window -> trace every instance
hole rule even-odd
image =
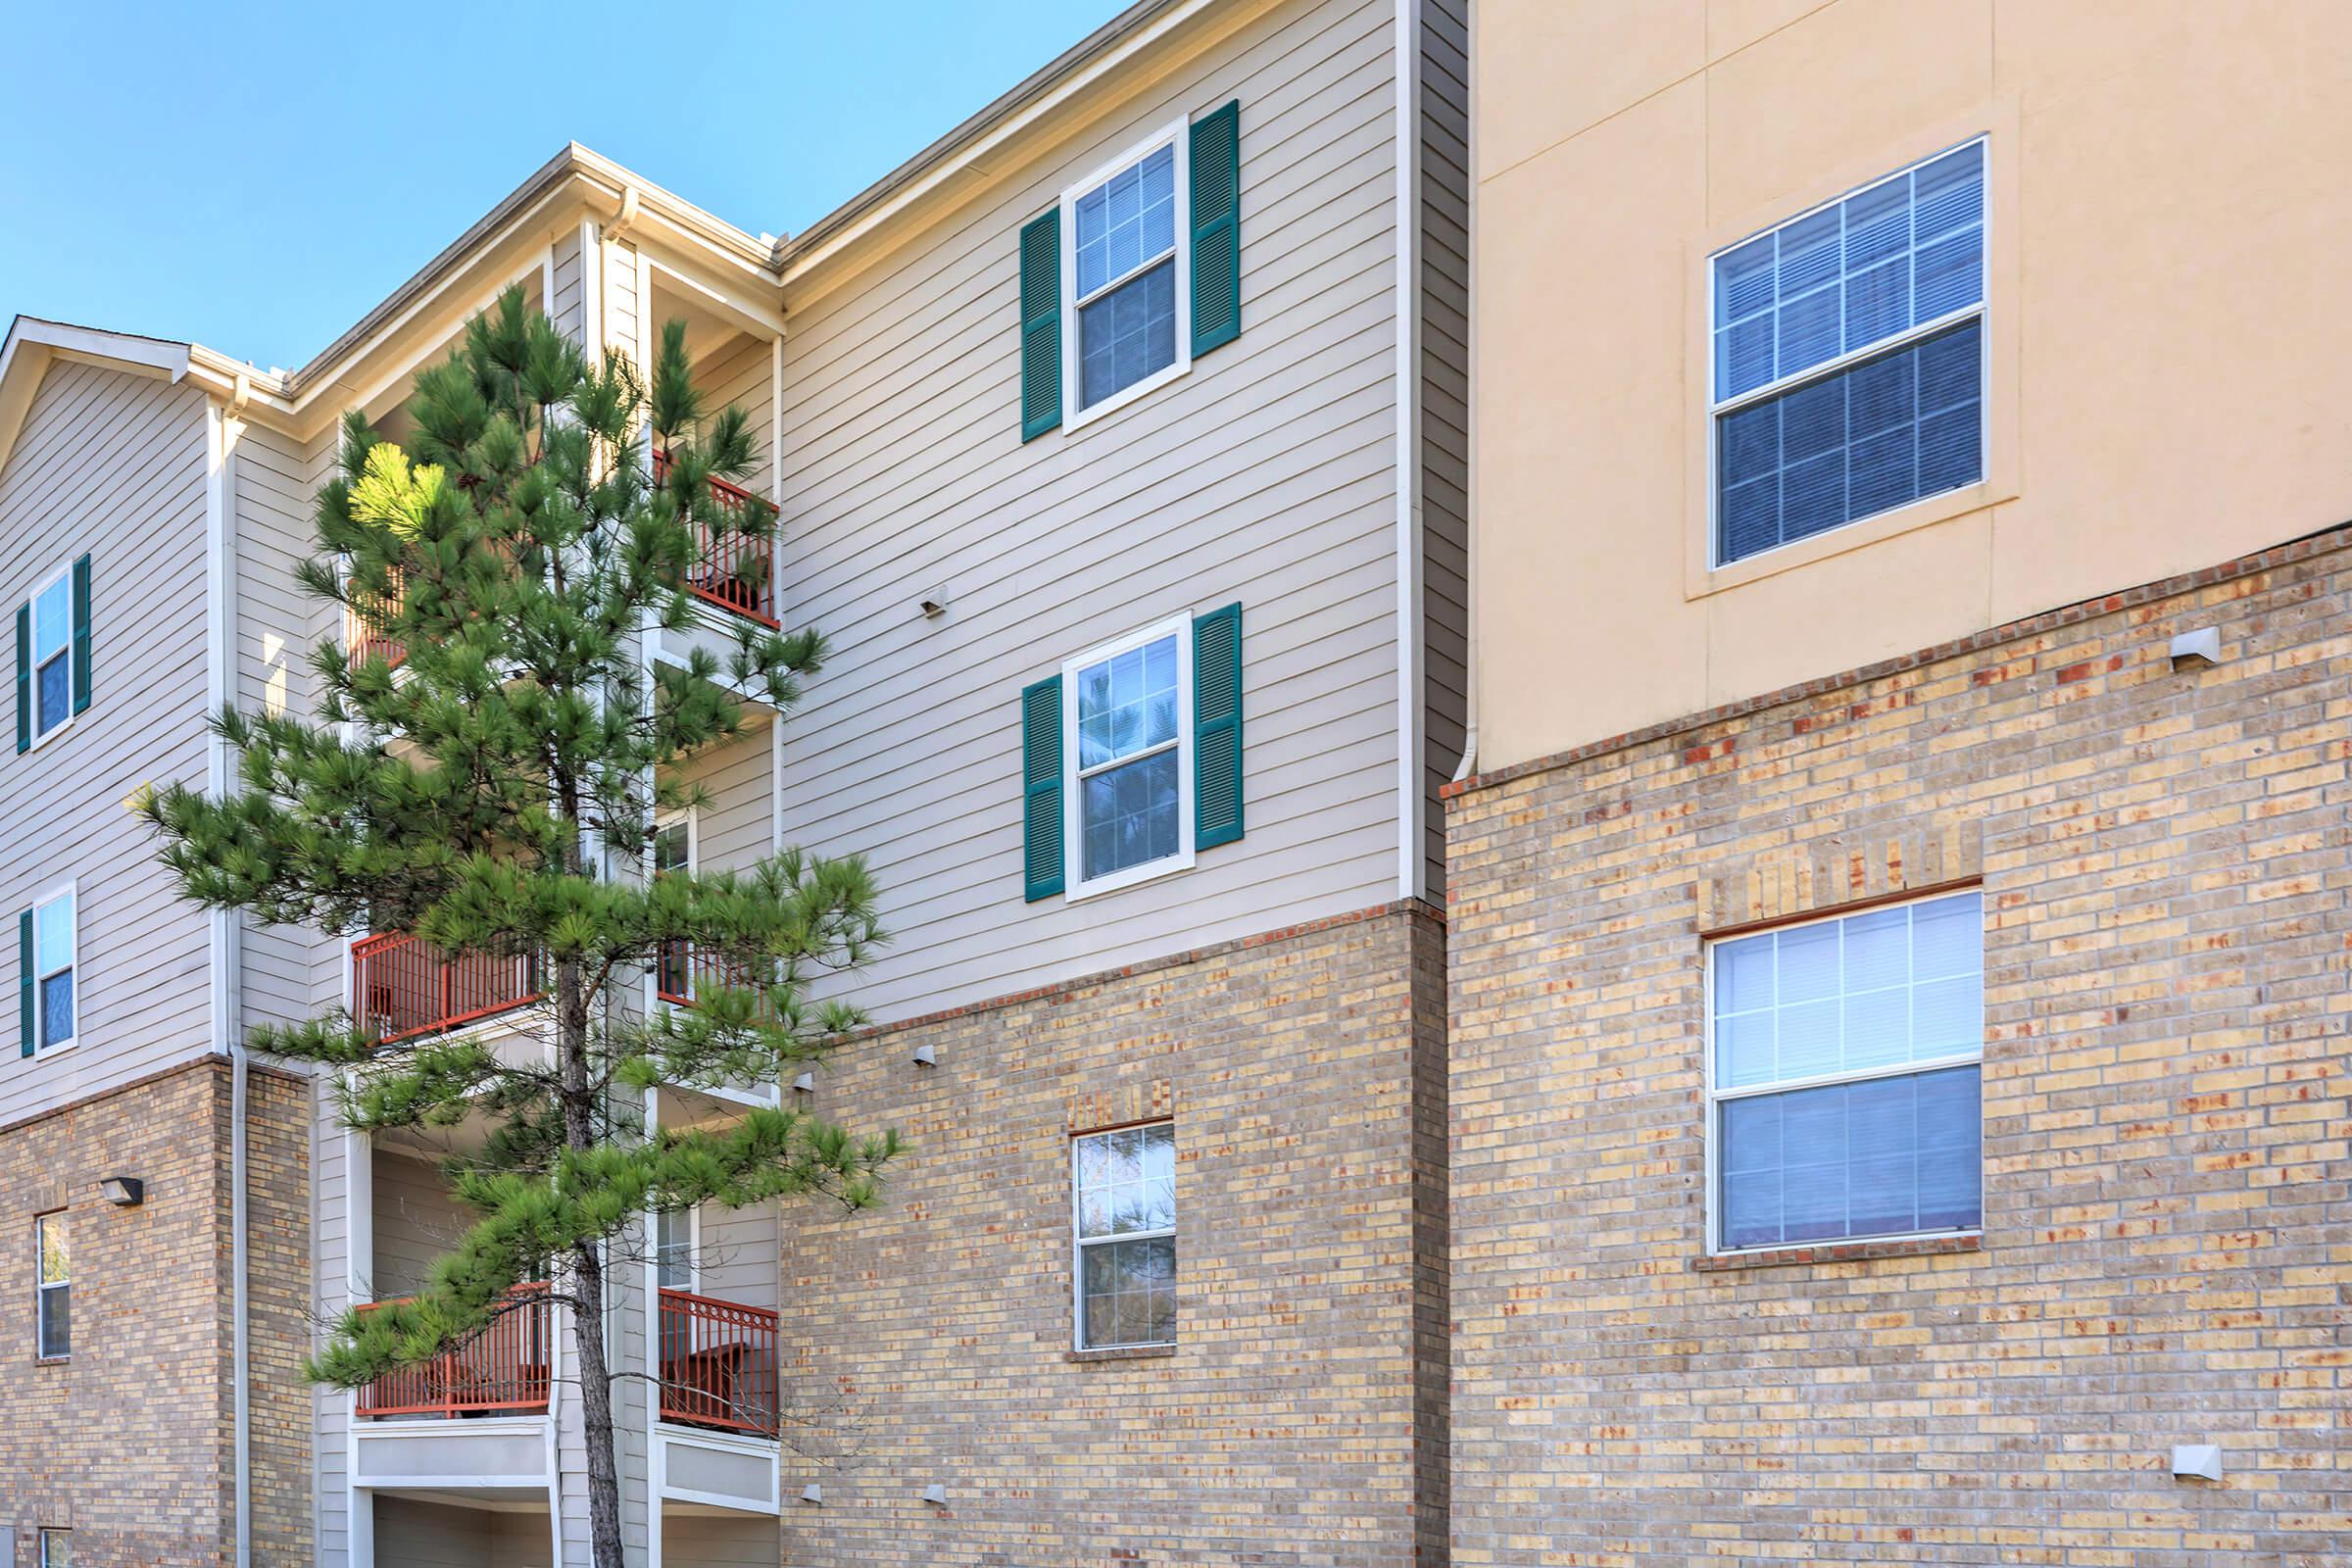
[[[1078,1343],[1080,1349],[1172,1344],[1175,1339],[1175,1228],[1173,1126],[1162,1123],[1080,1136],[1073,1141]]]
[[[72,600],[70,576],[62,571],[32,601],[32,657],[35,737],[43,736],[69,721],[72,715]]]
[[[1981,1223],[1982,896],[1971,892],[1717,942],[1710,949],[1709,1082],[1714,1250],[1726,1250],[1977,1229]]]
[[[656,1219],[656,1261],[657,1283],[660,1288],[692,1292],[697,1284],[699,1210],[689,1209],[662,1211]]]
[[[1984,478],[1985,142],[1979,138],[1718,253],[1710,262],[1715,564],[1726,564]]]
[[[39,1216],[34,1220],[36,1262],[36,1354],[43,1358],[64,1357],[70,1353],[70,1262],[67,1215],[59,1212]]]
[[[38,1531],[39,1568],[71,1568],[73,1560],[72,1547],[72,1531],[61,1528],[43,1528]]]
[[[1178,124],[1062,194],[1060,205],[1064,401],[1073,426],[1186,370],[1190,361],[1189,281],[1188,210],[1187,126]]]
[[[696,817],[691,808],[662,813],[658,816],[651,847],[652,871],[656,876],[674,871],[693,871],[695,863],[696,838]],[[684,1001],[692,998],[691,953],[688,943],[673,941],[663,946],[657,964],[656,987],[658,996]]]
[[[1067,862],[1075,868],[1075,894],[1103,891],[1191,863],[1193,784],[1190,751],[1192,670],[1190,621],[1181,617],[1070,662],[1063,681],[1066,730]]]
[[[71,885],[20,915],[20,959],[24,979],[24,1014],[30,1033],[24,1043],[26,1055],[72,1045],[76,1031],[75,964],[76,956],[75,889]]]

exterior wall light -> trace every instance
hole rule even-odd
[[[927,1504],[944,1507],[947,1502],[947,1494],[944,1485],[935,1483],[925,1487],[920,1499]]]
[[[823,1500],[821,1485],[814,1483],[810,1483],[804,1488],[800,1499],[805,1503],[821,1505]]]
[[[2169,653],[2173,667],[2177,670],[2215,665],[2222,661],[2218,628],[2206,627],[2178,634],[2171,639]]]
[[[812,1094],[815,1087],[813,1071],[804,1071],[793,1080],[791,1088],[797,1093]]]
[[[918,1066],[932,1067],[936,1065],[936,1057],[933,1046],[927,1043],[916,1046],[911,1054],[911,1061]]]
[[[103,1178],[100,1184],[101,1195],[106,1201],[117,1206],[130,1207],[142,1204],[144,1197],[144,1184],[142,1179],[130,1176],[116,1175]]]

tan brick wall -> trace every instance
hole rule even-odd
[[[17,1526],[20,1563],[32,1563],[39,1527],[70,1527],[80,1563],[214,1566],[230,1559],[233,1521],[228,1142],[231,1087],[227,1065],[210,1057],[0,1132],[0,1522]],[[281,1075],[256,1070],[252,1079],[255,1249],[256,1562],[287,1565],[309,1562],[308,1389],[287,1385],[289,1333],[307,1344],[307,1320],[289,1321],[283,1304],[300,1302],[308,1270],[309,1205],[301,1139],[303,1091]],[[72,1256],[72,1357],[61,1363],[34,1361],[32,1217],[52,1208],[68,1212]],[[114,1173],[142,1178],[146,1200],[126,1209],[105,1203],[96,1184]],[[298,1399],[302,1418],[289,1435],[283,1409]]]
[[[2180,582],[2125,595],[1476,783],[1450,807],[1455,1563],[1461,1565],[1810,1561],[2180,1565],[2341,1563],[2352,1548],[2352,1204],[2346,1189],[2352,899],[2352,532],[2343,531]],[[1981,875],[1985,902],[1984,1232],[1982,1248],[1703,1270],[1702,933]],[[2174,1442],[2220,1443],[2228,1473],[2218,1486],[2169,1477]],[[2219,626],[2224,662],[2176,673],[2166,654],[2175,630]]]
[[[820,1480],[823,1507],[789,1505],[784,1560],[803,1565],[1191,1563],[1408,1565],[1420,1533],[1442,1549],[1442,1265],[1426,1258],[1443,1191],[1438,1038],[1442,940],[1432,914],[1406,907],[1340,921],[878,1034],[854,1044],[823,1078],[817,1109],[858,1128],[897,1124],[911,1142],[881,1211],[841,1219],[812,1206],[787,1211],[783,1328],[792,1396],[817,1418],[786,1446],[785,1494]],[[1174,1353],[1083,1361],[1072,1354],[1070,1134],[1172,1114],[1178,1153],[1179,1345]],[[909,1063],[918,1042],[934,1046],[936,1069]],[[949,1491],[944,1510],[918,1500],[931,1483]]]

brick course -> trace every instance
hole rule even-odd
[[[788,1390],[816,1419],[785,1448],[785,1494],[820,1480],[825,1503],[785,1515],[785,1561],[826,1565],[1182,1563],[1393,1567],[1442,1561],[1444,1543],[1444,1264],[1434,1251],[1444,1203],[1442,931],[1434,912],[1415,905],[1304,927],[866,1036],[822,1074],[815,1108],[858,1129],[897,1124],[911,1140],[880,1211],[841,1219],[812,1206],[791,1211],[783,1266]],[[1072,1350],[1069,1137],[1075,1132],[1172,1115],[1178,1147],[1179,1347],[1172,1352],[1083,1357]],[[944,1510],[918,1501],[933,1482],[949,1491]],[[935,1069],[909,1063],[917,1043],[935,1048]]]
[[[1449,806],[1454,1560],[1457,1565],[1821,1561],[2178,1565],[2342,1563],[2351,1547],[2352,1197],[2347,1197],[2352,938],[2352,529],[1472,781]],[[1984,1241],[1821,1250],[1776,1264],[1705,1265],[1702,946],[1708,933],[1979,879],[1986,896]],[[2223,1483],[2174,1482],[2165,1463],[2174,1442],[2219,1442]],[[2172,633],[2218,625],[2223,662],[2175,672]]]

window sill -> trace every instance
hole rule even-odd
[[[1172,1357],[1177,1353],[1178,1346],[1172,1343],[1161,1345],[1130,1346],[1086,1349],[1070,1349],[1063,1352],[1063,1360],[1071,1362],[1102,1362]]]
[[[59,1367],[69,1365],[71,1361],[71,1353],[65,1355],[45,1356],[36,1356],[33,1363],[37,1367]]]
[[[1767,1267],[1855,1262],[1906,1257],[1971,1253],[1984,1251],[1984,1239],[1981,1233],[1804,1246],[1707,1255],[1690,1259],[1690,1268],[1695,1272],[1735,1272]]]

